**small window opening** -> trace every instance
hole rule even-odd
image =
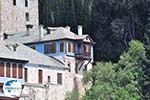
[[[69,72],[71,72],[71,64],[69,63],[68,62]]]
[[[27,21],[29,21],[29,13],[27,13],[25,14],[26,20]]]
[[[13,0],[13,5],[16,6],[16,0]]]
[[[49,75],[48,77],[48,83],[52,82],[51,81],[51,77]]]
[[[25,7],[28,7],[28,0],[25,0]]]
[[[57,73],[57,84],[62,84],[62,73]]]

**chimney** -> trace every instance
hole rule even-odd
[[[9,44],[5,46],[10,50],[15,52],[16,51],[18,46],[20,45],[16,43],[14,44]]]
[[[8,34],[6,33],[3,34],[3,39],[6,40],[4,39],[8,39]]]
[[[2,34],[0,34],[0,39],[1,41],[4,40],[4,35]]]
[[[26,27],[26,34],[29,35],[30,35],[30,29],[34,28],[33,27],[33,25],[31,24],[27,24]]]
[[[72,27],[67,26],[65,27],[69,32],[71,28]]]
[[[39,25],[39,39],[42,39],[44,36],[44,26],[43,25]]]
[[[51,33],[50,29],[46,28],[46,32],[48,33],[45,34],[50,34]]]
[[[83,34],[83,30],[82,25],[78,25],[78,35],[82,35]]]

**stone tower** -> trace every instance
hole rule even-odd
[[[0,0],[0,33],[3,34],[3,33],[12,34],[22,32],[34,32],[38,30],[39,21],[38,4],[38,0]]]

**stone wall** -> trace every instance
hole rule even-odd
[[[82,83],[82,79],[83,77],[79,75],[75,75],[70,73],[66,73],[64,77],[65,77],[63,81],[65,83],[61,84],[63,85],[51,84],[52,83],[42,84],[26,83],[24,86],[21,96],[19,100],[64,100],[68,92],[71,92],[74,87],[75,83],[76,84],[80,94],[81,94],[80,97],[81,98],[83,94],[84,96],[85,91],[84,87]]]
[[[72,90],[74,86],[74,80],[75,74],[69,73],[68,70],[65,70],[61,68],[55,67],[50,66],[52,67],[37,66],[25,65],[25,68],[28,68],[28,80],[25,84],[24,82],[24,87],[22,92],[21,95],[20,100],[52,100],[64,100],[65,96],[66,96],[67,92],[72,91]],[[42,84],[38,83],[38,70],[42,70],[43,74],[43,82]],[[57,73],[62,73],[62,84],[58,84],[57,81]],[[52,77],[50,82],[48,82],[48,76]]]
[[[9,33],[9,34],[21,32],[26,32],[26,24],[31,23],[33,26],[33,30],[32,28],[31,32],[37,31],[38,29],[39,20],[38,17],[39,19],[38,10],[38,0],[28,0],[28,7],[25,7],[25,0],[16,0],[16,6],[13,5],[13,0],[1,0],[1,23],[0,21],[1,27],[1,33]],[[29,13],[30,21],[28,22],[26,22],[26,18],[25,15],[27,11]]]

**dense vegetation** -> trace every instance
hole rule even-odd
[[[85,84],[91,83],[91,89],[87,90],[86,94],[83,98],[83,100],[141,100],[139,99],[146,100],[150,100],[150,18],[148,22],[148,17],[150,17],[150,12],[148,14],[148,10],[150,11],[150,3],[146,0],[39,0],[40,6],[39,4],[40,10],[40,23],[46,26],[72,26],[72,31],[76,32],[78,28],[76,28],[78,24],[82,24],[84,28],[84,33],[88,33],[93,39],[96,43],[95,48],[95,57],[97,61],[102,61],[96,64],[91,71],[86,73],[84,79]],[[72,93],[67,96],[66,100],[73,100],[72,97],[78,98],[78,92],[75,88]],[[132,40],[140,40],[138,41],[130,41]]]
[[[150,66],[149,68],[150,62],[149,53],[150,51],[149,46],[144,46],[144,44],[138,41],[134,41],[136,40],[129,42],[129,47],[127,51],[121,54],[118,62],[114,63],[110,62],[98,62],[93,68],[93,69],[85,73],[83,81],[84,81],[84,84],[89,86],[91,87],[87,89],[85,96],[82,97],[82,100],[150,100]],[[80,97],[77,91],[73,90],[68,96],[66,100],[72,100],[76,97]],[[76,100],[79,100],[79,98],[78,99],[76,98]]]
[[[89,34],[94,40],[96,42],[95,49],[95,56],[96,60],[110,61],[118,61],[120,54],[126,50],[127,50],[128,46],[128,42],[134,39],[142,40],[143,42],[144,37],[144,33],[146,33],[146,29],[148,16],[148,8],[147,1],[149,0],[39,0],[40,6],[39,4],[40,10],[40,23],[45,25],[46,26],[67,26],[67,25],[71,26],[73,31],[76,32],[76,28],[78,24],[82,24],[84,28],[84,32]]]
[[[140,84],[140,82],[144,74],[142,69],[143,67],[142,61],[145,59],[145,49],[143,44],[137,41],[133,41],[129,44],[130,46],[127,52],[124,52],[120,57],[120,61],[119,59],[118,63],[104,62],[97,63],[97,65],[89,72],[87,72],[84,78],[84,80],[87,84],[87,82],[92,82],[92,84],[91,89],[89,89],[83,99],[84,100],[139,100],[145,96],[145,94],[142,94],[142,89],[139,88],[141,88],[143,84]]]

